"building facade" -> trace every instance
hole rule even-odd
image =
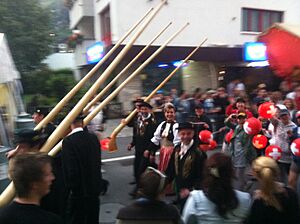
[[[292,24],[300,24],[300,1],[296,0],[279,1],[275,0],[253,0],[249,1],[235,0],[222,1],[218,0],[203,1],[199,0],[169,0],[136,42],[134,48],[144,46],[167,24],[172,20],[173,24],[164,35],[155,42],[153,46],[160,46],[173,33],[186,22],[190,22],[190,26],[171,43],[167,49],[155,59],[151,65],[122,92],[118,99],[123,102],[133,96],[146,94],[149,90],[143,88],[143,84],[155,79],[155,74],[160,73],[162,77],[168,74],[174,61],[182,59],[207,36],[208,40],[194,57],[189,65],[183,68],[173,83],[175,88],[191,91],[197,87],[204,89],[209,88],[216,88],[221,80],[233,78],[235,74],[244,73],[243,68],[248,64],[243,61],[243,43],[256,41],[257,35],[276,22],[282,22]],[[83,40],[76,48],[75,55],[76,66],[83,74],[93,66],[86,63],[86,49],[94,43],[102,40],[106,49],[118,41],[120,37],[132,27],[150,8],[159,4],[161,0],[65,0],[70,10],[70,25],[72,29],[80,30]],[[124,110],[128,109],[130,105],[124,105]],[[246,73],[254,73],[248,69]],[[228,75],[224,77],[224,70]],[[165,66],[160,67],[163,63]],[[123,44],[127,43],[128,39]]]

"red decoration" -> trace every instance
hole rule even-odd
[[[281,151],[280,147],[273,145],[271,145],[267,147],[265,151],[265,155],[268,157],[275,159],[273,160],[278,160],[280,159],[282,154],[282,149]]]
[[[262,104],[258,107],[258,110],[259,116],[264,117],[262,118],[268,119],[272,118],[275,114],[276,113],[276,109],[273,103],[269,102],[266,102]]]
[[[106,139],[102,139],[100,142],[102,151],[103,150],[108,150],[109,146],[110,139],[108,138],[104,138]]]
[[[217,142],[213,140],[212,140],[207,144],[200,144],[199,147],[201,151],[206,151],[204,152],[214,150],[217,146]]]
[[[267,136],[266,138],[264,135],[258,134],[259,135],[255,135],[252,140],[252,142],[253,146],[257,149],[261,149],[265,148],[268,142]]]
[[[231,129],[230,130],[225,136],[225,141],[228,143],[230,143],[231,140],[233,135],[234,131],[235,130]]]
[[[295,156],[300,156],[300,138],[296,138],[298,139],[295,139],[292,143],[290,147],[292,152]]]
[[[293,30],[297,29],[298,26],[288,26],[284,24],[276,24],[259,36],[258,41],[266,43],[267,49],[267,55],[270,66],[270,68],[274,71],[277,76],[282,77],[286,77],[292,75],[296,68],[300,66],[300,59],[299,55],[300,49],[300,40],[299,36],[294,33]]]
[[[252,118],[248,118],[245,122],[243,126],[245,132],[249,135],[254,135],[258,134],[261,130],[262,129],[262,125],[261,122],[257,119],[253,117]]]
[[[199,138],[201,141],[201,142],[205,143],[209,143],[213,138],[213,136],[211,132],[207,130],[204,130],[199,133]]]

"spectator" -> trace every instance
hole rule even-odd
[[[216,153],[207,160],[204,171],[205,171],[203,185],[203,190],[196,190],[192,191],[185,205],[182,216],[185,223],[192,219],[191,217],[196,217],[198,223],[241,223],[245,218],[250,207],[251,201],[250,195],[247,193],[239,191],[233,189],[232,184],[232,180],[234,177],[234,171],[232,166],[232,162],[230,157],[222,153]]]
[[[225,121],[225,125],[229,128],[234,130],[230,143],[228,148],[231,154],[235,173],[238,178],[235,184],[235,188],[239,190],[243,190],[245,186],[246,182],[245,173],[247,168],[256,157],[256,153],[252,145],[252,137],[245,132],[243,126],[246,120],[247,116],[245,113],[239,113],[238,115],[234,114],[230,115]],[[236,117],[237,119],[237,124],[236,121]]]
[[[18,155],[10,160],[8,173],[14,184],[16,193],[16,197],[12,203],[0,211],[0,223],[5,224],[62,224],[62,220],[55,214],[45,211],[39,207],[41,198],[49,193],[51,183],[54,179],[54,176],[52,172],[51,161],[51,157],[45,154],[39,153],[25,153],[27,154]]]
[[[295,122],[296,121],[295,116],[296,112],[297,112],[294,100],[289,98],[286,98],[283,103],[283,105],[285,105],[290,114],[290,116],[293,122]]]
[[[235,109],[233,109],[231,113],[234,114],[244,113],[248,116],[246,117],[249,118],[253,117],[253,114],[247,109],[246,105],[246,101],[242,98],[237,98],[235,107],[237,108]]]
[[[180,223],[180,216],[178,211],[176,207],[172,205],[168,205],[162,201],[164,195],[164,191],[166,186],[166,176],[159,171],[149,166],[146,171],[141,175],[138,193],[140,197],[135,202],[128,206],[120,210],[117,216],[117,224],[130,224],[137,223],[141,224],[146,223],[160,223],[162,224],[173,223],[175,224]]]
[[[281,148],[282,152],[282,155],[278,162],[281,173],[281,181],[285,183],[287,183],[287,178],[289,171],[290,166],[292,159],[292,157],[290,149],[290,138],[292,134],[292,130],[296,127],[295,123],[292,122],[289,113],[290,112],[286,109],[283,109],[279,110],[278,118],[274,116],[274,117],[270,120],[274,128],[273,133],[274,144]]]
[[[276,180],[279,176],[280,171],[276,161],[270,158],[266,157],[259,157],[253,162],[252,167],[253,173],[260,185],[260,188],[255,192],[254,201],[251,208],[249,215],[246,221],[247,224],[263,224],[270,223],[274,224],[278,223],[282,224],[283,223],[296,224],[300,223],[299,215],[299,211],[298,198],[296,193],[288,187],[284,187],[281,183],[276,182]]]

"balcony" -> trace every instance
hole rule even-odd
[[[72,4],[68,4],[70,8],[70,12],[69,10],[70,16],[70,28],[73,29],[85,18],[92,17],[94,16],[93,5],[93,0],[81,0],[71,1],[69,0],[70,3],[72,3]]]

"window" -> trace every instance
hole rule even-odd
[[[282,22],[283,18],[283,12],[277,11],[262,10],[256,9],[243,8],[242,11],[242,31],[251,32],[261,32],[268,28],[269,27],[274,23],[278,22]]]
[[[102,34],[101,38],[104,43],[105,41],[105,46],[107,46],[111,45],[111,32],[110,15],[110,7],[108,6],[107,8],[102,11],[100,15],[101,27],[101,34]]]

